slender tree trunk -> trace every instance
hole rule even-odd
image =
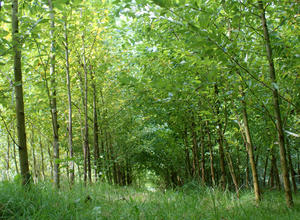
[[[245,95],[243,91],[241,89],[241,94],[243,98],[241,102],[242,102],[242,110],[244,126],[244,130],[246,138],[246,146],[248,153],[250,161],[251,168],[252,174],[253,184],[254,188],[255,198],[257,202],[260,201],[260,190],[259,186],[258,177],[256,166],[254,159],[254,153],[251,135],[250,136],[250,131],[248,123],[248,117],[246,107]]]
[[[202,131],[201,137],[201,141],[200,145],[201,147],[201,176],[202,184],[205,184],[206,183],[205,176],[205,151],[204,146],[205,146],[203,133]]]
[[[246,173],[245,182],[245,186],[248,190],[249,186],[249,154],[247,154],[246,161]]]
[[[44,162],[44,158],[43,147],[41,138],[40,136],[39,142],[41,143],[39,143],[41,154],[41,164],[43,179],[44,182],[45,180],[45,173]]]
[[[239,197],[239,188],[237,179],[235,173],[233,164],[232,159],[229,153],[226,153],[228,164],[229,170],[234,184],[237,197],[238,199]]]
[[[187,128],[185,127],[183,135],[184,135],[185,152],[185,159],[186,169],[187,177],[190,178],[192,173],[192,169],[190,159],[189,145],[188,140],[188,135]]]
[[[277,187],[279,191],[281,188],[280,180],[279,175],[277,164],[276,157],[274,150],[273,148],[272,150],[272,161],[271,159],[272,167],[271,172],[273,180],[272,182],[271,180],[271,185],[273,188],[274,184],[274,179]],[[272,183],[273,181],[273,185]]]
[[[27,185],[30,181],[30,177],[28,159],[27,146],[26,142],[25,121],[24,105],[23,96],[22,74],[21,67],[21,44],[19,34],[18,6],[18,0],[12,0],[12,40],[13,46],[14,68],[15,87],[16,101],[16,107],[17,129],[18,139],[19,155],[20,165],[22,180],[22,185]]]
[[[13,141],[12,145],[13,143],[13,155],[15,167],[17,174],[19,174],[19,170],[17,161],[16,150],[15,144]],[[13,125],[13,139],[15,136],[15,131],[14,122]]]
[[[85,140],[84,140],[85,138],[83,128],[84,130],[82,123],[83,125],[82,120],[82,118],[81,113],[79,108],[78,111],[79,109],[80,121],[80,128],[82,140],[82,145],[84,160],[83,174],[84,182],[85,187],[87,183],[87,150],[85,146]],[[84,103],[84,99],[82,98],[83,103]],[[81,85],[81,89],[82,91],[82,87]],[[83,91],[82,92],[83,94]]]
[[[35,184],[38,180],[37,169],[37,165],[35,151],[34,134],[34,130],[32,126],[31,133],[31,146],[33,163],[32,168],[33,175],[34,179],[33,177]]]
[[[106,119],[108,113],[106,108],[102,117],[103,119],[103,123],[101,124],[101,133],[103,134],[105,141],[101,142],[103,143],[103,152],[105,159],[104,161],[105,165],[106,177],[109,183],[112,184],[113,182],[113,175],[112,166],[111,164],[113,160],[112,157],[110,150],[108,134],[108,130],[109,128],[108,123]],[[105,104],[102,90],[100,88],[100,94],[102,105],[103,106],[105,106]],[[104,127],[102,129],[102,124],[103,124]]]
[[[6,166],[7,174],[10,168],[10,149],[11,147],[9,135],[7,135],[7,150],[6,154],[7,152],[6,157]]]
[[[291,174],[293,189],[294,187],[294,193],[297,193],[298,189],[297,190],[296,178],[295,180],[296,173],[293,167],[292,159],[291,154],[290,150],[291,151],[289,144],[288,139],[286,139],[287,153],[288,160],[289,164],[289,169]]]
[[[60,188],[60,178],[59,157],[59,141],[58,130],[59,128],[57,114],[56,92],[55,67],[55,47],[54,30],[55,26],[54,21],[54,13],[53,9],[52,0],[48,0],[49,8],[50,12],[51,26],[50,34],[51,42],[50,65],[51,86],[52,90],[51,98],[50,102],[51,108],[52,126],[53,130],[53,147],[54,169],[54,183],[56,187],[56,188]]]
[[[69,55],[68,33],[67,20],[67,18],[65,17],[64,27],[65,47],[65,51],[66,71],[67,79],[68,99],[68,106],[69,110],[68,115],[68,134],[69,146],[70,166],[70,184],[73,185],[74,183],[75,176],[74,175],[74,167],[73,148],[73,135],[72,116],[72,102],[71,89],[70,74]]]
[[[88,177],[90,183],[91,181],[91,169],[90,158],[89,141],[88,136],[89,138],[88,121],[88,80],[88,73],[86,60],[85,49],[85,35],[83,31],[82,36],[82,45],[83,49],[82,53],[83,57],[83,63],[85,83],[84,101],[84,108],[85,122],[85,126],[84,145],[86,153],[87,159],[87,165]]]
[[[265,188],[266,182],[266,177],[268,164],[269,156],[269,152],[268,150],[266,157],[265,166],[264,166],[263,181],[263,185]]]
[[[100,169],[99,154],[100,149],[99,148],[99,138],[98,136],[99,132],[97,108],[97,102],[96,89],[95,80],[92,70],[91,73],[92,78],[93,98],[93,112],[94,118],[93,116],[94,132],[94,157],[95,171],[95,175],[96,181],[98,180],[99,176]]]
[[[52,158],[53,158],[51,154],[51,151],[49,145],[47,145],[48,154],[50,163],[50,169],[51,179],[53,179],[53,174],[54,176],[53,172],[54,168],[53,167],[53,162]]]
[[[275,187],[274,186],[274,178],[275,180],[274,173],[273,158],[273,154],[271,157],[271,166],[270,171],[268,184],[270,187],[271,188]]]
[[[193,146],[192,150],[193,156],[193,177],[199,180],[200,176],[200,169],[198,153],[198,145],[197,134],[195,130],[195,124],[193,121],[191,127],[192,136]]]
[[[225,165],[225,161],[223,139],[223,134],[222,127],[220,119],[220,112],[219,108],[220,104],[219,101],[217,101],[216,106],[216,112],[218,119],[217,126],[218,124],[218,132],[219,136],[218,139],[219,149],[220,163],[221,177],[220,181],[222,189],[225,190],[226,186],[226,178]],[[219,94],[218,88],[216,83],[215,86],[214,86],[216,98],[218,99],[218,92]]]
[[[206,129],[208,140],[208,144],[210,155],[210,165],[211,177],[213,186],[215,186],[215,174],[213,162],[214,162],[213,152],[211,138],[209,129],[207,120],[206,123]]]
[[[298,167],[298,182],[300,182],[300,162],[299,149],[297,151],[297,159],[298,163],[297,161]]]
[[[273,91],[273,103],[275,114],[277,131],[279,147],[280,149],[280,157],[282,174],[284,185],[286,201],[288,207],[292,207],[293,205],[293,201],[291,188],[289,178],[289,174],[287,166],[286,153],[285,145],[284,140],[284,135],[282,126],[282,122],[280,110],[278,90],[277,86],[274,86]],[[262,26],[264,33],[264,37],[266,48],[267,55],[269,66],[269,71],[271,80],[274,85],[277,83],[275,69],[272,54],[271,42],[270,41],[269,32],[265,15],[265,9],[263,3],[263,1],[258,1],[258,6],[261,11],[261,18]]]

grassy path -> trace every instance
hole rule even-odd
[[[145,190],[128,187],[114,187],[104,184],[95,184],[86,188],[78,184],[72,190],[62,189],[59,193],[47,184],[39,184],[31,188],[30,192],[25,192],[21,187],[15,184],[6,182],[0,183],[0,219],[61,219],[77,219],[81,220],[92,219],[127,219],[131,220],[138,219],[155,219],[159,220],[176,219],[211,219],[226,220],[236,219],[275,220],[288,219],[293,220],[300,219],[300,195],[294,196],[295,202],[295,207],[291,209],[286,208],[284,197],[282,192],[272,191],[264,192],[263,200],[258,207],[254,201],[254,196],[252,192],[241,192],[240,200],[236,199],[235,194],[230,192],[222,192],[207,188],[181,189],[177,191],[170,190],[165,192],[159,191],[153,192]]]

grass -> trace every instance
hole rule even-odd
[[[209,188],[202,188],[194,185],[193,187],[187,186],[177,190],[172,190],[151,192],[145,189],[138,189],[131,187],[122,187],[110,186],[106,184],[94,184],[85,188],[81,184],[76,184],[71,191],[66,187],[57,192],[49,183],[42,183],[32,186],[27,192],[18,184],[10,182],[0,182],[0,219],[67,219],[130,219],[155,219],[159,220],[174,219],[216,219],[220,220],[243,219],[262,219],[264,220],[289,219],[293,220],[300,219],[300,195],[294,195],[295,208],[290,209],[286,208],[283,192],[271,191],[264,193],[263,200],[258,207],[254,201],[254,196],[252,192],[248,191],[241,192],[240,199],[236,199],[235,194],[230,192],[222,192],[218,190]]]

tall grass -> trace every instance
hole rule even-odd
[[[131,219],[190,219],[248,219],[273,219],[292,219],[290,220],[300,219],[300,195],[294,196],[295,206],[293,209],[288,209],[285,204],[283,192],[271,191],[264,193],[263,200],[257,207],[252,191],[247,191],[241,192],[240,200],[236,198],[235,194],[227,191],[223,192],[217,189],[202,187],[197,185],[187,186],[177,190],[172,190],[151,192],[144,189],[138,189],[131,187],[122,187],[110,186],[104,183],[91,185],[87,187],[77,183],[72,189],[65,187],[58,191],[54,189],[49,183],[43,183],[31,186],[30,189],[25,190],[18,184],[10,182],[0,182],[0,219],[65,219]]]

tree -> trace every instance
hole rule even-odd
[[[20,163],[20,167],[23,185],[27,185],[30,181],[30,177],[28,161],[28,157],[26,141],[25,120],[24,104],[23,95],[23,88],[21,62],[21,45],[22,45],[19,32],[18,5],[18,0],[13,0],[12,5],[12,37],[14,60],[15,93],[16,101],[16,107],[17,127],[18,143]]]
[[[52,0],[48,0],[49,10],[50,10],[51,26],[50,34],[51,40],[50,64],[51,88],[51,94],[49,98],[50,99],[51,115],[52,122],[53,136],[53,148],[54,170],[54,183],[57,188],[60,188],[60,178],[59,157],[59,136],[58,131],[59,127],[58,123],[57,112],[56,82],[55,77],[55,48],[54,29],[55,31],[54,14]]]
[[[290,184],[288,168],[287,167],[286,151],[284,137],[282,122],[279,103],[278,87],[277,86],[276,76],[274,64],[272,53],[271,40],[270,42],[269,32],[265,15],[265,10],[264,5],[262,1],[258,1],[258,6],[261,11],[261,19],[264,36],[268,62],[269,64],[269,72],[272,83],[274,87],[273,90],[273,106],[275,114],[276,121],[276,125],[278,141],[279,146],[280,150],[280,158],[282,171],[282,175],[284,183],[285,194],[286,200],[288,206],[291,207],[293,206],[293,202]]]

